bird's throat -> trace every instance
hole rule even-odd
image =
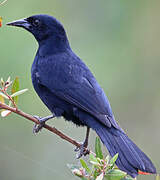
[[[49,55],[54,53],[54,54],[66,51],[68,49],[70,49],[70,46],[67,38],[63,38],[54,36],[53,37],[39,42],[39,53],[44,55]]]

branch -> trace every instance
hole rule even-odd
[[[10,107],[7,105],[0,102],[0,109],[5,109],[15,113],[25,118],[26,119],[31,121],[37,124],[39,124],[39,121],[37,119],[30,115],[16,108]],[[80,147],[82,145],[73,139],[67,136],[58,130],[54,127],[48,126],[50,125],[45,124],[44,127],[44,128],[57,135],[63,139],[76,146],[76,147]],[[86,149],[88,153],[91,152],[87,149]]]

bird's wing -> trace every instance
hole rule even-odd
[[[57,68],[53,70],[52,65],[53,67],[53,64],[49,64],[42,66],[39,69],[38,75],[39,83],[48,88],[53,94],[61,99],[66,101],[71,104],[72,104],[81,109],[89,113],[98,119],[102,123],[108,127],[112,125],[117,128],[119,128],[119,127],[115,120],[108,100],[106,96],[101,88],[98,84],[94,77],[87,67],[83,64],[72,64],[74,63],[68,64],[64,63],[62,67],[57,65],[56,63]]]
[[[62,90],[58,91],[53,90],[52,92],[59,97],[64,100],[87,112],[91,114],[108,127],[112,127],[110,126],[113,125],[116,127],[118,127],[117,123],[115,122],[113,114],[111,112],[110,106],[108,102],[107,101],[105,105],[102,101],[104,101],[104,96],[103,92],[99,93],[97,93],[94,91],[90,89],[91,88],[87,86],[89,85],[85,83],[80,85],[78,85],[80,86],[72,89],[70,88],[66,88]],[[104,110],[104,105],[107,108],[105,109]],[[106,101],[106,98],[105,99]]]

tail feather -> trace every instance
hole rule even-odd
[[[98,128],[94,128],[96,132],[100,138],[107,148],[112,157],[113,156],[117,153],[119,154],[119,156],[116,162],[117,166],[122,170],[126,172],[133,177],[135,177],[139,174],[138,173],[139,170],[143,172],[152,173],[156,173],[156,170],[150,159],[134,144],[122,130],[115,129],[114,127],[109,128],[104,126],[101,124],[100,123]]]
[[[156,169],[151,161],[128,137],[121,128],[117,126],[117,128],[113,127],[114,126],[108,127],[107,127],[88,114],[81,112],[79,115],[82,122],[89,127],[95,130],[101,140],[107,148],[109,152],[112,157],[117,153],[118,153],[118,158],[116,162],[117,166],[122,170],[128,173],[131,177],[136,177],[140,171],[142,172],[156,174]]]
[[[96,131],[100,138],[107,148],[109,152],[112,157],[117,153],[119,154],[118,158],[116,162],[117,166],[122,170],[135,177],[136,176],[138,172],[136,168],[132,166],[126,158],[123,151],[119,146],[115,140],[116,139],[114,139],[109,135],[111,134],[107,135],[106,132],[102,131],[99,129]]]

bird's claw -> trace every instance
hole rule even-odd
[[[80,149],[81,148],[77,146],[74,150],[76,152],[78,152]]]
[[[36,124],[36,122],[33,128],[33,134],[37,134],[40,130],[41,131],[45,124],[45,121],[43,120],[44,119],[38,116],[32,116],[35,118],[39,121],[39,124]]]
[[[53,114],[45,117],[33,116],[35,118],[39,121],[39,124],[35,124],[33,128],[33,133],[35,134],[39,132],[44,126],[46,121],[48,121],[48,120],[53,118],[56,116]]]
[[[83,145],[82,143],[80,147],[75,147],[77,148],[73,151],[77,152],[80,151],[76,158],[78,159],[82,157],[83,156],[85,156],[89,154],[89,150],[87,148],[85,143],[83,143]]]
[[[41,131],[45,123],[43,122],[39,124],[35,124],[33,128],[33,133],[36,134],[40,131]]]

